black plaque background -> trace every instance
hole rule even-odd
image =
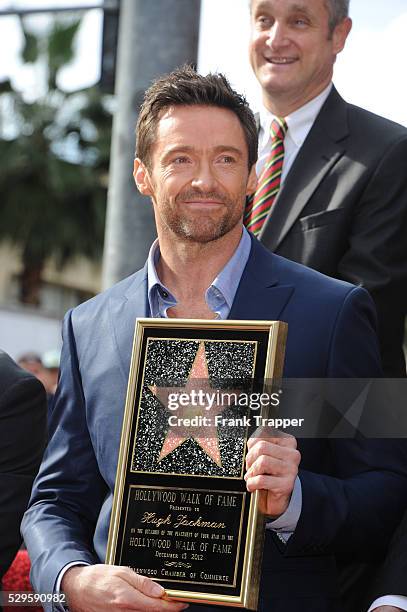
[[[141,365],[137,379],[137,384],[134,396],[133,415],[131,430],[129,436],[130,442],[126,464],[126,472],[117,541],[115,549],[114,563],[118,565],[139,565],[123,561],[132,557],[132,550],[129,555],[125,550],[124,544],[126,509],[128,494],[131,485],[140,485],[146,488],[159,486],[165,489],[180,488],[218,492],[236,491],[247,494],[245,498],[239,556],[237,560],[237,574],[236,587],[225,586],[220,583],[215,585],[196,584],[189,582],[166,580],[157,576],[149,576],[160,582],[164,588],[189,592],[216,593],[217,595],[234,596],[240,596],[245,548],[250,544],[247,540],[247,527],[250,507],[251,495],[247,491],[245,482],[243,478],[235,478],[203,476],[187,476],[171,474],[131,473],[132,443],[136,432],[137,416],[137,410],[142,384]],[[202,339],[236,341],[241,340],[258,342],[255,367],[254,380],[263,383],[265,371],[270,329],[255,330],[234,328],[220,330],[216,329],[194,329],[187,328],[167,330],[161,327],[151,327],[144,325],[140,359],[140,364],[144,364],[146,355],[147,338],[189,339],[196,340]],[[221,510],[212,516],[214,521],[221,521]],[[203,560],[201,568],[211,574],[211,567],[206,565]]]
[[[120,558],[120,564],[132,567],[138,573],[147,575],[141,566],[158,571],[156,575],[148,575],[155,580],[180,583],[180,578],[164,578],[160,573],[163,568],[166,572],[176,571],[185,573],[186,578],[182,578],[184,591],[187,584],[194,585],[194,591],[198,582],[200,591],[202,585],[206,591],[206,583],[217,587],[221,585],[230,591],[237,583],[236,561],[239,557],[241,543],[240,532],[247,494],[232,493],[240,500],[239,506],[227,508],[216,506],[217,494],[213,494],[214,510],[211,514],[207,512],[207,508],[188,517],[192,518],[202,514],[204,519],[219,522],[224,522],[231,530],[182,526],[178,527],[164,525],[157,528],[160,536],[150,536],[137,533],[137,527],[147,528],[154,531],[154,525],[141,523],[140,519],[145,512],[151,512],[153,504],[158,516],[166,516],[169,512],[175,517],[183,512],[170,512],[168,503],[135,501],[125,505],[129,508],[126,522],[124,543],[130,536],[145,538],[152,537],[166,541],[172,539],[172,549],[136,546],[132,548],[124,545],[123,554]],[[221,575],[227,573],[230,577],[230,581],[219,581],[199,578],[200,570],[210,574]],[[195,543],[195,550],[184,551],[181,547],[178,551],[174,544],[175,540],[188,544]],[[155,557],[155,550],[161,553],[171,552],[178,553],[179,557],[176,561],[163,557]],[[222,555],[212,548],[218,545],[231,545],[231,552]],[[174,535],[178,532],[195,532],[198,536],[190,538]],[[203,532],[217,537],[204,538],[198,537]],[[212,494],[213,490],[209,492],[200,489],[201,497],[205,498],[206,494]],[[129,488],[127,500],[134,495],[134,488]],[[234,541],[229,541],[227,537],[231,533],[234,537]],[[168,529],[174,533],[172,538],[167,535]],[[189,578],[190,572],[195,572],[196,577]],[[201,550],[201,544],[206,545],[206,552]],[[130,533],[131,525],[135,529],[135,533]],[[151,556],[153,560],[146,561],[146,557]],[[222,561],[228,561],[227,565],[223,565]],[[178,491],[171,490],[172,493],[178,494]],[[190,493],[198,493],[191,489]],[[184,552],[186,559],[182,558]],[[137,486],[138,491],[142,488]]]

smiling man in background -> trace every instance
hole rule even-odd
[[[375,300],[378,316],[378,328],[384,373],[389,377],[405,377],[406,369],[403,348],[404,325],[407,308],[407,242],[405,238],[407,231],[407,129],[345,102],[332,84],[333,70],[336,57],[343,49],[352,24],[348,16],[349,0],[251,0],[250,63],[262,89],[264,107],[260,110],[259,159],[256,168],[259,180],[255,196],[246,207],[245,224],[270,250],[327,274],[365,287]]]

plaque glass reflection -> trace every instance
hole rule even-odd
[[[254,412],[249,400],[254,392],[253,381],[281,379],[287,326],[282,322],[161,319],[137,319],[135,332],[106,559],[107,563],[128,566],[162,584],[169,599],[257,610],[264,527],[264,518],[258,509],[258,493],[247,493],[244,477],[247,439],[259,424],[264,408],[257,406]]]

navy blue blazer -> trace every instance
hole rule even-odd
[[[57,392],[52,424],[53,434],[33,490],[31,502],[23,522],[23,531],[32,563],[32,583],[38,592],[52,592],[59,572],[68,562],[79,561],[90,563],[103,562],[105,556],[135,319],[148,316],[147,289],[147,267],[69,312],[64,319],[60,383]],[[267,534],[260,610],[333,611],[331,603],[337,595],[335,558],[367,560],[382,554],[407,502],[407,458],[399,447],[391,449],[382,441],[331,440],[300,440],[303,505],[298,527],[286,546],[280,545],[272,534]],[[230,314],[230,319],[282,320],[288,323],[285,375],[291,377],[380,377],[380,359],[375,329],[375,312],[366,290],[324,276],[319,273],[270,253],[257,240],[253,240],[251,253],[240,282]],[[297,608],[289,602],[293,600],[300,602]],[[318,608],[316,600],[325,602]]]

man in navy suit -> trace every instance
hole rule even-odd
[[[127,568],[104,565],[135,319],[144,316],[271,320],[280,319],[288,323],[285,375],[289,377],[376,377],[381,373],[373,305],[366,291],[271,254],[243,229],[242,220],[246,195],[254,191],[257,138],[255,120],[248,106],[221,75],[200,76],[191,69],[182,69],[154,83],[147,93],[139,116],[134,177],[140,192],[152,198],[158,234],[144,269],[66,315],[60,379],[53,417],[54,429],[22,527],[32,562],[32,583],[40,592],[65,591],[72,611],[123,610],[181,611],[185,604],[163,600],[163,587]],[[261,490],[269,521],[265,543],[259,611],[288,612],[341,611],[336,580],[336,563],[382,557],[407,497],[406,458],[397,445],[359,440],[306,440],[298,444],[294,437],[257,439],[249,442],[246,479],[248,491]]]

